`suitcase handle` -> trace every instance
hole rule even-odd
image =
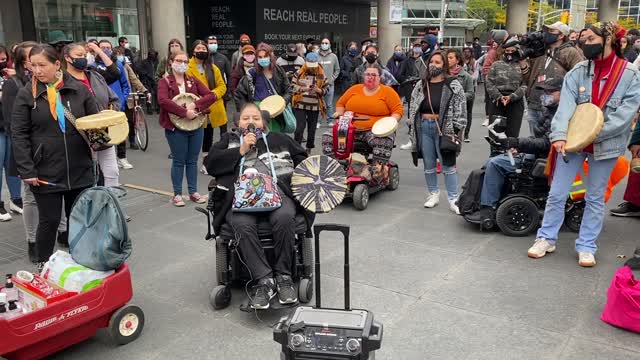
[[[321,299],[320,262],[319,239],[320,233],[324,231],[336,232],[340,232],[343,234],[344,242],[345,264],[344,262],[344,281],[345,303],[345,310],[350,310],[350,283],[349,260],[349,240],[350,228],[348,225],[336,224],[318,224],[314,226],[315,252],[315,271],[316,277],[315,281],[316,303],[316,308],[321,308]]]

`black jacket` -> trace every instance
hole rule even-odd
[[[227,191],[216,189],[212,195],[215,206],[213,223],[217,233],[224,222],[226,214],[231,208],[234,194],[233,190],[239,171],[241,156],[239,151],[240,141],[240,134],[233,130],[222,135],[221,140],[212,146],[206,160],[206,167],[209,175],[215,177],[218,185],[221,185],[231,190]],[[305,150],[290,137],[284,134],[270,132],[267,136],[268,145],[273,157],[275,169],[278,179],[277,183],[282,195],[294,199],[291,187],[291,178],[294,168],[307,157]],[[262,158],[267,150],[264,141],[260,138],[257,142],[256,146],[258,157]]]
[[[136,67],[138,76],[143,85],[147,88],[150,92],[155,93],[157,92],[157,83],[155,79],[155,74],[158,63],[159,62],[148,58],[138,63]],[[106,83],[109,84],[109,82]]]
[[[531,123],[533,130],[532,136],[528,137],[519,138],[517,150],[522,153],[533,154],[537,156],[535,157],[542,158],[547,157],[551,144],[549,138],[551,125],[551,121],[558,107],[551,108],[545,107],[543,111],[543,118],[538,122]]]
[[[231,100],[231,92],[229,88],[229,84],[231,80],[231,64],[228,58],[224,55],[218,52],[216,52],[211,55],[212,62],[218,67],[222,74],[224,78],[225,83],[227,86],[227,91],[224,96],[225,101]]]
[[[251,69],[248,75],[243,76],[234,92],[234,98],[237,109],[242,109],[245,103],[254,101],[255,87],[255,77],[249,74],[256,74],[256,69]],[[281,67],[276,65],[274,68],[272,78],[277,93],[284,98],[286,104],[290,104],[292,96],[292,89],[288,80],[285,72]]]
[[[340,80],[344,84],[346,84],[345,88],[347,88],[353,84],[352,75],[356,68],[356,57],[353,57],[347,54],[342,57],[340,63]]]
[[[18,92],[26,83],[16,76],[13,77],[3,83],[2,100],[2,106],[3,128],[9,138],[11,135],[12,112]],[[18,176],[14,153],[11,151],[9,161],[9,167],[7,170],[8,175],[13,176]]]
[[[20,177],[24,179],[36,178],[56,184],[58,186],[45,186],[31,187],[34,193],[51,193],[90,186],[94,183],[92,152],[87,143],[68,119],[66,123],[66,133],[61,131],[57,122],[51,114],[44,84],[37,82],[35,105],[30,85],[19,90],[12,113],[12,147]],[[67,107],[76,118],[97,113],[98,105],[95,99],[87,88],[81,83],[65,73],[63,79],[63,85],[59,92],[62,104]]]
[[[113,63],[109,66],[105,68],[99,67],[97,62],[95,67],[91,67],[92,70],[96,70],[105,80],[109,84],[120,80],[121,73],[114,55],[112,58]],[[104,66],[101,60],[97,59],[100,65]]]

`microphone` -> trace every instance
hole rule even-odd
[[[254,124],[253,123],[249,123],[251,124],[248,124],[247,129],[248,132],[254,134],[255,136],[256,132],[256,128]],[[250,148],[252,152],[255,148],[255,145],[251,145]]]

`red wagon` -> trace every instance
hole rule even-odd
[[[127,303],[132,297],[132,289],[131,278],[128,266],[124,263],[114,274],[105,279],[102,285],[88,291],[54,303],[42,309],[11,319],[0,319],[0,356],[13,360],[40,359],[94,336],[98,329],[108,327],[108,332],[117,344],[126,344],[138,338],[144,326],[144,314],[141,308]]]

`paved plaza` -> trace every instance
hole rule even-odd
[[[579,268],[573,246],[576,234],[562,231],[557,252],[539,260],[529,259],[525,253],[535,237],[509,238],[498,232],[482,232],[448,210],[443,178],[439,177],[442,203],[434,209],[423,209],[425,182],[421,166],[414,168],[408,152],[395,148],[393,158],[400,166],[400,188],[395,192],[386,192],[373,196],[366,211],[357,211],[347,202],[330,214],[318,216],[317,222],[344,223],[351,225],[351,285],[352,307],[370,309],[385,326],[382,350],[375,355],[379,359],[546,359],[607,360],[640,359],[640,343],[638,335],[612,327],[598,320],[606,299],[605,295],[614,271],[625,261],[617,255],[631,255],[638,241],[639,220],[606,216],[604,230],[599,239],[598,265],[592,269]],[[208,305],[208,295],[215,282],[214,244],[204,241],[206,225],[204,216],[196,212],[192,203],[183,208],[172,207],[167,196],[130,189],[123,205],[134,220],[128,226],[135,250],[128,262],[132,272],[134,288],[133,302],[141,306],[146,314],[146,324],[142,337],[127,346],[114,347],[105,331],[85,342],[59,353],[54,359],[239,359],[278,359],[279,345],[273,341],[270,326],[289,311],[269,311],[256,314],[241,312],[238,307],[243,298],[243,289],[234,290],[232,304],[225,310],[215,311]],[[150,146],[147,152],[129,151],[129,159],[136,169],[121,172],[121,182],[167,191],[171,191],[169,149],[155,116],[147,120],[152,124]],[[337,235],[323,234],[321,253],[323,264],[323,306],[342,307],[342,243]],[[26,245],[20,215],[0,225],[0,274],[33,268],[26,258]],[[471,170],[480,167],[488,155],[488,146],[483,138],[487,131],[481,127],[483,108],[480,95],[475,104],[471,144],[465,144],[458,165],[461,185]],[[619,185],[606,209],[614,207],[621,201],[625,183]],[[405,125],[398,132],[398,145],[407,142]],[[204,194],[208,178],[200,174],[199,189]]]

